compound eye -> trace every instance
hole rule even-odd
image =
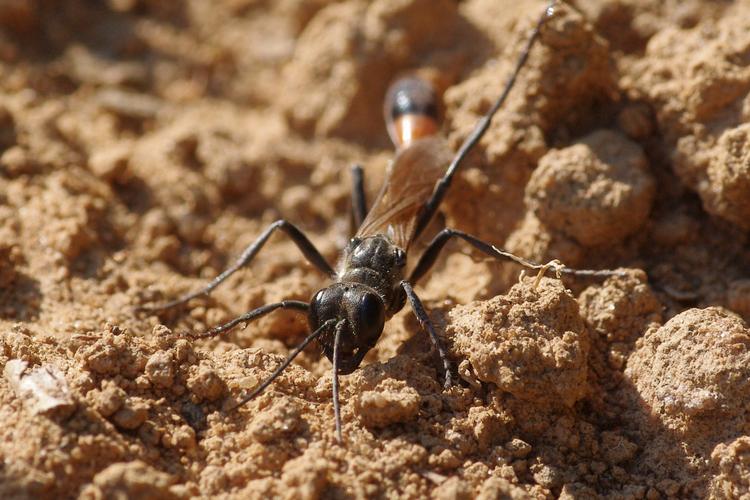
[[[359,327],[360,333],[364,335],[366,338],[374,343],[380,335],[385,321],[385,315],[384,306],[381,298],[375,294],[371,293],[367,293],[362,296],[358,305]]]
[[[318,306],[323,302],[325,293],[326,293],[326,289],[324,288],[315,293],[314,297],[310,300],[311,305]]]
[[[320,326],[324,320],[329,319],[330,313],[330,301],[326,301],[327,289],[324,288],[318,291],[313,297],[310,302],[310,307],[308,315],[308,320],[310,328],[314,330]]]
[[[400,248],[396,248],[395,253],[395,257],[394,264],[399,267],[402,267],[406,265],[406,252]]]

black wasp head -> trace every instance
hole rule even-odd
[[[349,374],[358,368],[365,355],[376,343],[382,333],[385,321],[385,308],[382,298],[371,288],[361,283],[337,283],[318,291],[311,301],[308,319],[313,331],[330,319],[344,321],[339,348],[338,373]],[[318,341],[328,359],[333,362],[335,326],[321,335]]]

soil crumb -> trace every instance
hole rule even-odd
[[[447,388],[437,352],[408,307],[387,322],[383,335],[357,371],[340,378],[344,442],[336,441],[330,362],[311,344],[264,394],[235,410],[233,405],[271,374],[309,331],[303,313],[281,310],[221,336],[200,340],[194,337],[257,306],[286,299],[307,301],[328,282],[284,235],[273,235],[253,262],[207,296],[157,315],[139,309],[195,289],[223,270],[271,224],[282,217],[298,225],[332,265],[350,237],[350,164],[363,165],[367,198],[373,202],[393,153],[381,113],[387,84],[404,73],[418,72],[436,85],[446,140],[454,151],[497,96],[546,2],[494,0],[282,0],[45,2],[18,0],[0,2],[0,417],[0,497],[5,498],[586,498],[741,498],[750,496],[750,90],[750,1],[569,0],[545,26],[508,100],[452,185],[439,217],[426,234],[448,225],[542,264],[557,258],[568,266],[621,271],[608,279],[537,277],[511,263],[493,261],[453,241],[416,289],[448,350],[455,385]],[[412,266],[430,233],[408,253]]]

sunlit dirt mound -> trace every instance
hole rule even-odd
[[[176,498],[224,496],[298,498],[735,498],[750,495],[750,299],[750,1],[570,0],[546,25],[505,105],[455,181],[437,219],[408,253],[411,263],[441,226],[454,227],[539,263],[558,259],[570,267],[620,270],[607,279],[539,277],[516,264],[494,261],[459,242],[450,243],[429,275],[415,287],[447,347],[456,385],[446,389],[439,356],[408,306],[392,319],[359,370],[340,378],[344,441],[335,440],[331,365],[314,344],[263,394],[235,411],[232,405],[265,379],[309,331],[301,313],[281,310],[214,339],[197,340],[192,337],[257,306],[286,299],[307,300],[328,282],[283,234],[274,235],[252,263],[206,297],[158,315],[139,310],[195,289],[220,272],[274,221],[284,217],[301,227],[333,266],[350,236],[350,164],[363,164],[368,201],[374,200],[393,154],[382,118],[383,95],[394,77],[416,71],[433,81],[442,97],[443,134],[455,151],[499,94],[546,3],[499,0],[250,0],[196,1],[110,0],[106,2],[15,0],[0,3],[0,367],[0,496],[4,498]]]

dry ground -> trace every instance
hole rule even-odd
[[[544,2],[497,0],[179,0],[0,1],[0,366],[0,496],[7,498],[359,497],[442,498],[595,498],[737,497],[750,494],[750,258],[750,1],[575,0],[548,24],[507,104],[457,180],[438,223],[463,229],[531,259],[589,268],[623,268],[628,276],[595,281],[520,278],[518,266],[485,260],[457,243],[418,290],[447,341],[461,384],[444,391],[436,354],[408,310],[394,317],[362,369],[342,379],[345,444],[335,442],[329,362],[311,347],[268,392],[236,412],[223,412],[232,401],[259,383],[306,333],[306,321],[293,313],[277,313],[216,340],[192,341],[189,336],[261,304],[286,298],[307,300],[325,281],[284,237],[274,237],[255,262],[206,299],[159,316],[133,312],[136,306],[174,298],[216,274],[270,223],[283,216],[299,224],[333,263],[348,237],[349,163],[363,163],[372,200],[392,154],[380,113],[385,86],[401,72],[420,69],[444,92],[445,134],[455,149],[498,92]]]

